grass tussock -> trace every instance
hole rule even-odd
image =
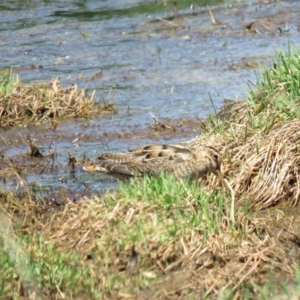
[[[300,159],[299,155],[300,143],[299,135],[300,115],[299,105],[300,101],[300,56],[298,50],[291,48],[291,52],[287,57],[282,53],[278,54],[277,63],[269,70],[264,70],[262,74],[262,82],[258,84],[258,91],[250,92],[249,99],[229,104],[223,108],[215,118],[211,118],[204,126],[205,134],[197,137],[205,143],[211,144],[221,150],[224,158],[224,171],[234,191],[237,204],[248,202],[250,208],[257,210],[280,204],[291,206],[296,206],[300,199],[300,187],[299,175]]]
[[[62,206],[51,206],[45,201],[31,201],[29,192],[20,200],[7,193],[0,194],[1,208],[0,228],[2,237],[1,251],[0,294],[5,298],[37,297],[48,299],[221,299],[271,299],[278,295],[278,299],[288,299],[299,296],[300,275],[299,270],[300,220],[297,206],[299,199],[299,130],[300,56],[298,51],[291,49],[290,55],[278,54],[278,61],[271,69],[262,71],[262,80],[255,92],[250,92],[249,99],[229,104],[215,117],[211,117],[203,127],[204,133],[198,139],[221,150],[224,158],[223,173],[232,190],[228,192],[217,186],[213,175],[206,178],[201,186],[187,182],[179,183],[171,177],[146,178],[123,186],[116,192],[74,203],[65,198]],[[228,214],[234,196],[235,201],[234,220]]]
[[[18,77],[10,75],[5,75],[0,81],[0,128],[7,128],[22,124],[40,123],[46,121],[51,120],[55,122],[61,118],[89,117],[95,114],[107,111],[114,111],[113,103],[102,104],[98,104],[94,101],[95,93],[94,91],[91,96],[86,96],[85,90],[79,90],[75,84],[65,88],[61,87],[57,78],[50,82],[33,84],[29,86],[20,84]]]

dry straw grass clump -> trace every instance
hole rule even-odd
[[[242,206],[247,203],[248,207],[255,210],[263,209],[280,203],[285,206],[295,206],[299,204],[300,196],[300,119],[293,119],[279,124],[274,123],[268,128],[264,128],[254,130],[247,123],[243,124],[232,124],[232,128],[235,127],[233,132],[229,131],[221,135],[219,134],[210,136],[206,142],[209,144],[216,145],[221,151],[224,157],[223,170],[229,181],[233,189],[237,204]],[[244,106],[245,111],[249,112],[249,107]],[[247,136],[244,134],[247,130]]]
[[[267,208],[280,203],[285,206],[296,206],[300,199],[300,181],[299,177],[300,165],[300,112],[299,108],[300,98],[300,56],[297,52],[286,57],[282,53],[278,54],[278,61],[272,68],[262,73],[262,81],[258,86],[258,91],[250,93],[249,99],[228,104],[219,112],[215,118],[211,118],[204,128],[205,133],[197,138],[204,143],[213,145],[222,152],[224,159],[224,172],[233,188],[237,204],[242,206],[247,203],[249,208],[257,210]]]
[[[295,120],[287,123],[278,128],[272,129],[269,133],[262,137],[253,136],[232,158],[233,167],[237,167],[239,171],[235,173],[236,178],[231,181],[236,195],[240,202],[248,201],[250,207],[257,209],[263,209],[280,203],[291,206],[296,206],[300,199],[300,129],[300,120]]]
[[[95,90],[90,97],[86,95],[85,90],[79,90],[76,84],[70,86],[65,88],[61,87],[57,78],[50,82],[42,83],[38,83],[27,86],[21,84],[17,76],[4,76],[0,82],[0,128],[7,128],[21,124],[27,124],[41,122],[63,118],[87,117],[105,111],[114,111],[113,103],[103,104],[105,105],[97,104],[94,100]]]

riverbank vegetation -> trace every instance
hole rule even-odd
[[[2,239],[1,244],[0,294],[3,299],[19,299],[23,297],[34,299],[185,299],[277,299],[289,299],[293,296],[299,296],[300,277],[299,272],[300,219],[297,207],[300,195],[299,185],[300,157],[300,109],[300,52],[292,47],[289,54],[278,53],[276,63],[270,68],[262,69],[261,80],[246,100],[228,103],[216,116],[211,116],[203,126],[199,139],[221,151],[223,156],[223,172],[228,183],[226,191],[219,187],[214,175],[208,177],[199,185],[186,181],[179,183],[170,177],[146,178],[123,185],[115,192],[108,192],[104,195],[95,195],[92,199],[84,198],[77,203],[62,197],[62,205],[49,205],[47,199],[36,199],[32,192],[23,185],[23,192],[16,195],[3,190],[0,195],[1,206],[0,227]],[[228,216],[233,204],[234,218]]]
[[[57,78],[49,82],[43,82],[30,85],[22,85],[17,75],[7,74],[0,79],[0,97],[1,101],[0,114],[0,128],[8,128],[19,125],[23,126],[29,124],[38,124],[50,122],[54,125],[62,119],[82,117],[90,117],[105,111],[114,111],[114,103],[98,103],[94,100],[95,96],[95,91],[88,97],[84,89],[78,89],[76,83],[65,88],[61,87]]]

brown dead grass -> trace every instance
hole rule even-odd
[[[7,94],[7,89],[2,89],[0,92],[0,128],[7,128],[22,124],[40,123],[50,120],[55,124],[59,119],[64,118],[89,117],[95,114],[105,111],[109,111],[114,112],[114,103],[98,104],[94,101],[95,90],[90,97],[86,95],[85,90],[79,90],[76,84],[71,85],[65,88],[61,87],[57,78],[49,82],[38,83],[28,86],[22,85],[17,78],[13,78],[11,90]]]
[[[108,198],[103,197],[99,203],[85,198],[79,203],[75,204],[67,200],[64,206],[51,208],[44,204],[35,202],[22,202],[6,196],[2,204],[11,225],[21,234],[36,236],[50,244],[54,244],[58,251],[66,254],[76,252],[81,256],[81,268],[87,268],[95,283],[105,291],[105,299],[127,298],[132,299],[183,299],[191,297],[220,297],[223,291],[232,291],[229,298],[241,299],[244,289],[248,288],[253,296],[258,292],[256,285],[261,286],[268,282],[271,275],[274,282],[284,281],[290,284],[294,283],[294,273],[299,255],[299,235],[300,217],[288,217],[274,211],[272,217],[255,215],[249,216],[238,213],[236,217],[236,224],[233,229],[224,218],[221,234],[212,234],[205,240],[202,232],[194,228],[180,228],[172,242],[162,242],[157,239],[157,234],[161,229],[161,224],[143,240],[139,240],[131,247],[130,243],[121,245],[118,241],[124,242],[125,237],[142,218],[149,219],[157,208],[141,201],[132,203],[117,199],[114,206],[107,205]],[[27,251],[32,260],[40,260],[45,254],[41,253],[35,240],[34,238]],[[57,286],[45,299],[62,299],[62,293],[68,298],[73,291],[63,291]],[[124,277],[109,291],[108,277],[121,275]],[[146,289],[141,286],[141,277],[148,282]],[[87,295],[80,299],[90,299]],[[191,206],[184,209],[196,209]],[[278,291],[276,286],[272,291]],[[123,227],[120,231],[120,223]]]
[[[233,166],[237,167],[239,171],[235,173],[236,179],[231,181],[237,198],[241,202],[247,200],[251,202],[251,207],[257,209],[263,209],[277,204],[284,201],[287,205],[296,206],[300,198],[300,183],[299,179],[300,161],[300,155],[299,151],[300,145],[300,120],[295,120],[277,128],[272,129],[266,136],[262,137],[253,136],[232,158]]]
[[[300,164],[300,122],[298,117],[288,121],[279,113],[273,112],[271,108],[263,108],[259,105],[249,105],[244,101],[226,105],[218,115],[216,127],[221,126],[220,133],[215,134],[209,125],[205,124],[206,134],[195,139],[195,144],[199,143],[199,139],[204,143],[212,145],[221,151],[223,158],[223,171],[229,182],[234,192],[235,199],[237,204],[243,206],[247,203],[248,207],[255,211],[263,209],[279,204],[286,206],[297,206],[300,199],[300,180],[299,176]],[[265,125],[255,124],[264,120],[267,120]]]

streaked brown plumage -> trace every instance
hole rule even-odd
[[[221,166],[222,159],[219,152],[212,147],[201,145],[191,146],[155,144],[151,144],[131,150],[127,152],[119,153],[104,153],[98,158],[100,162],[95,165],[85,166],[84,170],[91,172],[96,171],[108,174],[115,177],[120,180],[125,180],[130,178],[147,174],[151,176],[156,176],[163,172],[172,174],[177,178],[182,178],[186,177],[198,179],[209,173],[213,173],[218,176],[222,181]]]

